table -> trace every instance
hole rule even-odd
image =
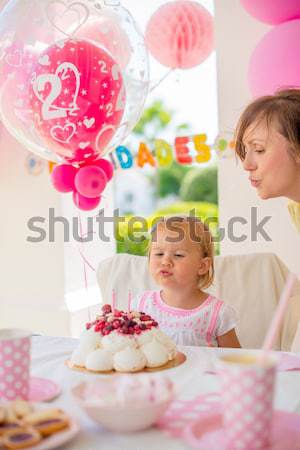
[[[33,336],[32,341],[32,375],[51,379],[59,384],[62,388],[62,394],[50,404],[61,407],[79,419],[82,429],[80,435],[73,441],[60,448],[66,450],[150,450],[164,448],[170,450],[180,450],[191,449],[181,440],[177,440],[169,436],[164,432],[154,428],[142,432],[130,434],[117,434],[104,429],[90,420],[76,405],[70,392],[70,388],[89,376],[93,378],[97,375],[88,374],[72,371],[66,367],[65,362],[69,357],[74,348],[78,345],[78,339],[38,336]],[[218,388],[218,378],[212,374],[204,373],[203,369],[212,367],[218,354],[230,351],[230,349],[190,347],[182,347],[179,349],[187,355],[187,360],[183,365],[165,372],[180,386],[180,399],[191,398],[201,393],[215,392]],[[299,408],[300,396],[300,371],[292,371],[288,372],[279,372],[275,400],[275,407],[281,409],[292,412]]]

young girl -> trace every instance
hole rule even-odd
[[[262,199],[266,199],[283,196],[290,200],[289,209],[292,219],[300,232],[300,89],[287,89],[279,91],[274,95],[260,97],[249,104],[241,116],[236,129],[236,153],[243,163],[243,168],[249,172],[249,181],[257,190],[258,194]]]
[[[172,217],[160,220],[152,231],[152,235],[149,258],[149,268],[151,275],[157,284],[161,286],[161,291],[147,291],[134,300],[134,309],[148,313],[159,323],[161,329],[174,340],[176,344],[187,345],[232,347],[241,347],[235,332],[236,318],[234,310],[223,302],[203,291],[212,284],[214,274],[213,251],[213,244],[211,234],[201,221],[194,217]]]

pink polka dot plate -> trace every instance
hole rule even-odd
[[[221,413],[215,410],[200,412],[197,420],[186,426],[181,437],[192,447],[201,450],[226,450],[226,446],[224,438],[224,431]],[[273,416],[272,433],[270,446],[265,450],[281,450],[285,449],[294,450],[300,450],[300,414],[286,412],[284,411],[275,411]]]

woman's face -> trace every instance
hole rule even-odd
[[[289,150],[289,143],[285,137],[278,132],[275,126],[267,127],[267,123],[261,122],[249,126],[244,135],[243,142],[245,146],[245,158],[243,162],[243,168],[249,172],[249,179],[252,186],[256,188],[259,196],[264,199],[284,196],[300,202],[300,161],[296,162]]]

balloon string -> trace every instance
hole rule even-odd
[[[88,283],[87,276],[87,272],[86,267],[87,261],[83,254],[82,250],[79,250],[80,253],[83,259],[83,266],[84,278],[84,282],[87,298],[88,300],[89,298]],[[78,214],[80,231],[81,241],[83,238],[83,231],[81,217],[80,213]],[[91,322],[90,306],[88,303],[88,321]],[[83,240],[81,244],[82,246],[83,249]],[[91,267],[91,266],[89,263],[88,265]]]
[[[83,262],[84,283],[86,292],[87,298],[89,298],[88,284],[87,273],[87,266],[94,272],[96,272],[96,268],[90,263],[84,254],[83,250],[84,246],[84,244],[83,239],[89,235],[91,233],[83,233],[83,227],[80,212],[78,214],[79,224],[79,228],[81,243],[81,249],[78,245],[78,250]],[[91,321],[91,317],[90,306],[88,306],[88,318],[89,322]],[[107,201],[107,198],[104,196],[101,197]],[[96,234],[93,230],[92,234]]]
[[[83,262],[84,260],[85,265],[89,266],[89,267],[92,271],[96,272],[96,270],[87,259],[84,255],[82,251],[79,249],[78,248],[81,258],[82,256]]]
[[[174,67],[173,69],[172,67],[163,77],[150,88],[149,93],[150,93],[160,85],[173,71],[175,71]]]

